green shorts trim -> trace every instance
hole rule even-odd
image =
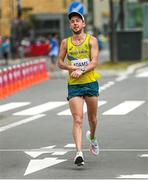
[[[84,97],[85,96],[90,96],[88,97],[95,96],[99,96],[99,85],[98,81],[96,81],[94,82],[85,84],[69,85],[68,83],[68,95],[67,100],[69,100],[74,97],[80,96]]]

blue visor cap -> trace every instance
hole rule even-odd
[[[70,19],[74,16],[78,16],[84,21],[85,21],[84,17],[80,12],[74,11],[68,14],[69,19]]]

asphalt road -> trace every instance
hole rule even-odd
[[[97,156],[92,156],[88,149],[88,143],[85,137],[85,133],[88,129],[87,114],[85,111],[85,119],[83,125],[83,147],[85,162],[84,167],[79,168],[74,165],[73,160],[75,154],[75,150],[71,133],[72,125],[72,120],[66,99],[67,92],[66,87],[66,78],[61,78],[53,79],[20,92],[0,102],[0,179],[112,179],[125,178],[129,179],[134,178],[148,178],[148,145],[147,141],[148,133],[148,72],[148,68],[143,68],[129,75],[113,76],[102,77],[100,80],[100,96],[99,101],[100,105],[98,115],[98,122],[97,135],[100,145],[100,154]]]

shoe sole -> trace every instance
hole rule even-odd
[[[83,166],[84,164],[84,159],[83,161],[82,157],[77,157],[75,161],[75,164],[78,166]]]

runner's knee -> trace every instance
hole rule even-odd
[[[74,119],[74,124],[77,126],[82,126],[82,118],[84,117],[80,116],[75,116]]]

